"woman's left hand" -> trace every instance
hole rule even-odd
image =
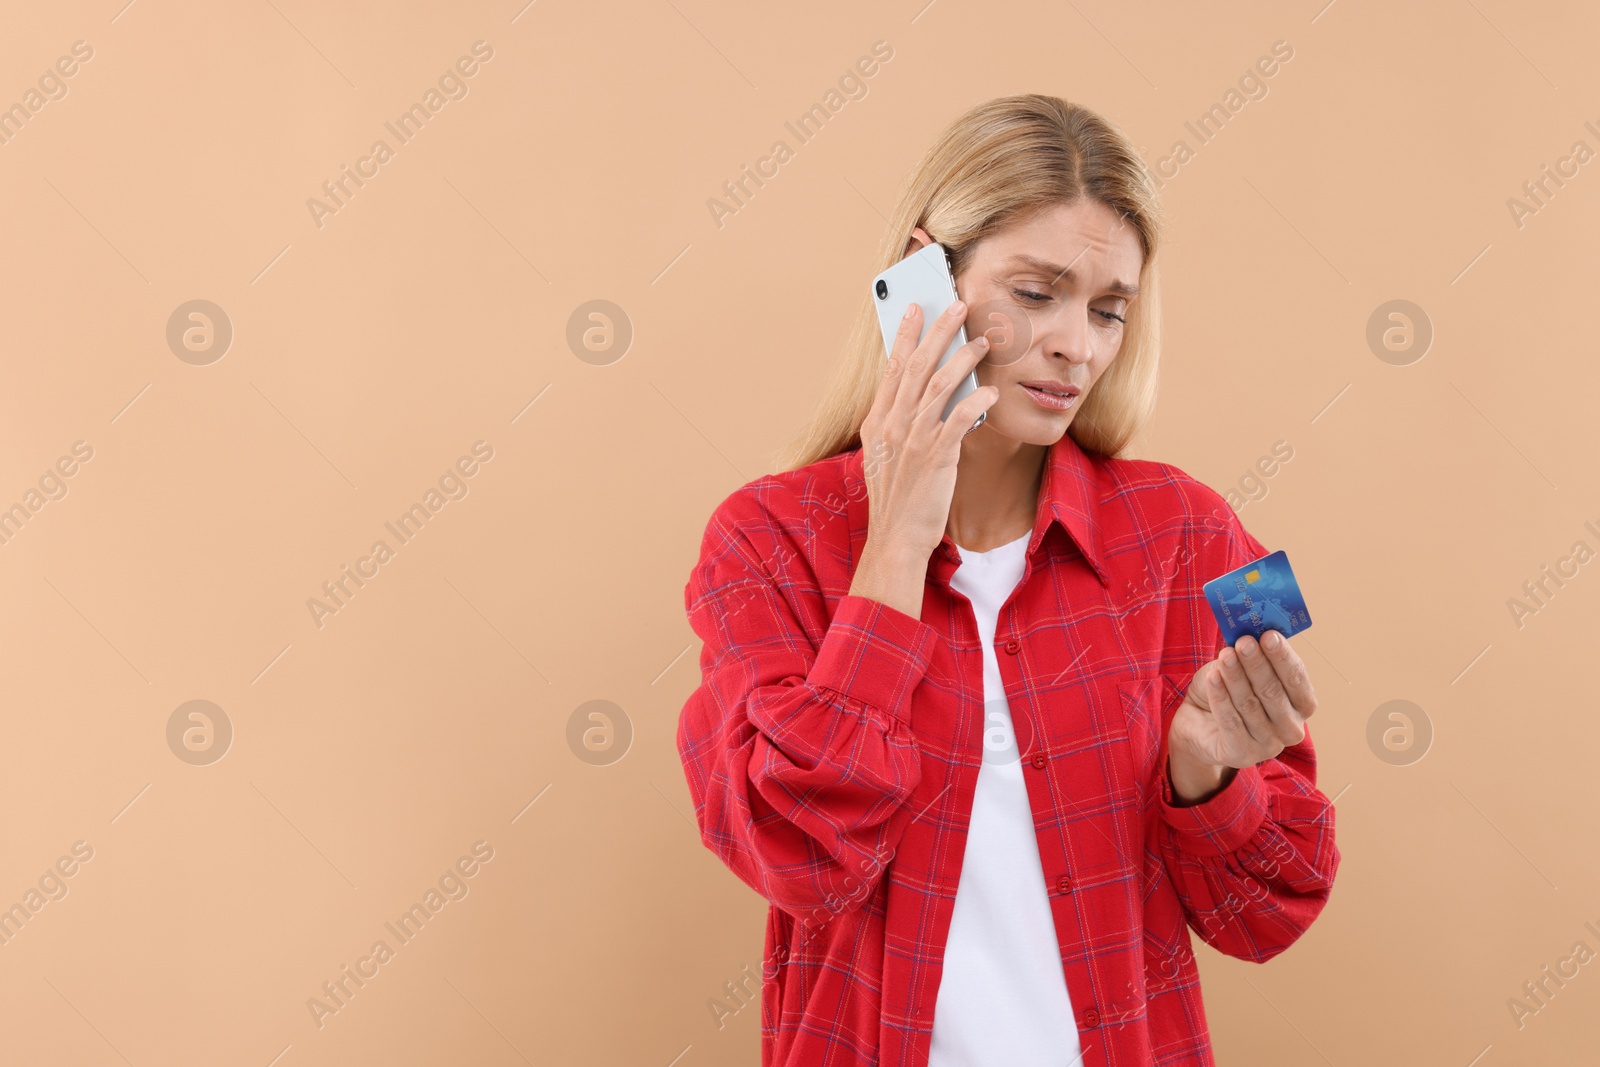
[[[1261,643],[1248,635],[1240,637],[1233,648],[1225,647],[1196,673],[1185,698],[1174,716],[1169,732],[1169,776],[1179,804],[1198,804],[1227,785],[1236,770],[1274,757],[1306,736],[1305,721],[1315,712],[1317,704],[1307,669],[1288,641],[1275,631],[1266,632]]]

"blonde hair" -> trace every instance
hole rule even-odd
[[[1102,203],[1133,226],[1141,242],[1140,296],[1130,306],[1121,349],[1069,426],[1068,432],[1083,449],[1110,456],[1120,455],[1155,408],[1160,327],[1158,271],[1155,258],[1163,222],[1156,191],[1134,146],[1117,128],[1091,110],[1056,97],[1028,94],[997,98],[974,107],[953,122],[918,163],[888,225],[877,254],[874,274],[901,260],[913,228],[919,226],[947,250],[958,278],[979,241],[1041,209],[1085,199]],[[883,376],[886,356],[871,293],[866,294],[825,397],[805,428],[780,457],[783,470],[793,470],[861,445],[859,432]]]

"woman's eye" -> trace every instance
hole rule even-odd
[[[1034,305],[1039,305],[1052,299],[1051,294],[1019,289],[1012,289],[1013,294],[1019,299]],[[1103,320],[1108,323],[1113,321],[1120,324],[1125,324],[1125,319],[1121,316],[1114,313],[1098,309],[1093,309],[1096,314],[1102,316]]]

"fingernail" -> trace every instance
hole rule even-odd
[[[1245,656],[1253,656],[1256,650],[1254,640],[1247,642],[1241,639],[1237,646],[1241,654]]]
[[[1278,646],[1281,640],[1279,634],[1275,631],[1269,631],[1263,638],[1261,644],[1268,650],[1275,650]]]
[[[965,306],[962,301],[957,300],[948,307],[948,313],[953,316],[958,315],[965,311]]]
[[[907,306],[903,315],[904,319],[909,320],[917,309],[919,305],[912,303]]]
[[[980,335],[973,339],[971,343],[975,349],[980,350],[987,349],[989,342],[986,336]]]

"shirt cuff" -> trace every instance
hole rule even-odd
[[[882,602],[859,596],[842,596],[806,681],[813,685],[826,688],[868,707],[882,711],[894,721],[910,726],[911,695],[926,673],[939,633],[932,626]]]
[[[1163,770],[1161,785],[1161,804],[1163,816],[1183,851],[1197,855],[1214,855],[1232,852],[1243,846],[1266,820],[1268,814],[1266,792],[1258,764],[1237,770],[1229,784],[1203,803],[1189,806],[1175,806],[1169,776]]]

